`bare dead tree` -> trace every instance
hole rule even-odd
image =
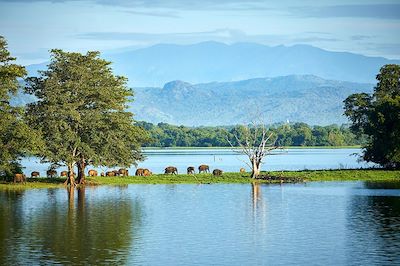
[[[274,138],[273,133],[269,132],[264,123],[260,123],[253,122],[250,124],[242,127],[241,137],[237,134],[233,134],[236,143],[234,143],[228,138],[228,142],[235,152],[246,155],[248,158],[250,163],[246,162],[246,164],[252,169],[251,178],[257,178],[260,174],[260,168],[264,158],[272,152],[270,151],[280,148],[276,143],[276,138]]]

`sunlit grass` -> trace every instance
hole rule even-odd
[[[33,189],[50,188],[63,187],[63,184],[65,180],[65,178],[29,178],[28,177],[27,182],[23,183],[3,182],[0,183],[0,189]]]

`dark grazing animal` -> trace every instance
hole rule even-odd
[[[112,170],[113,173],[114,171],[114,176],[119,176],[120,175],[118,170]]]
[[[210,172],[209,167],[208,165],[203,164],[198,167],[199,173],[205,172],[207,172],[205,173]]]
[[[18,173],[14,175],[14,183],[26,183],[26,176],[23,174]]]
[[[68,175],[68,171],[62,171],[60,174],[61,177],[67,177]]]
[[[142,168],[138,168],[135,173],[135,176],[143,176],[144,174],[144,169]]]
[[[111,177],[115,176],[115,171],[107,171],[106,174],[106,176]]]
[[[68,171],[63,171],[60,173],[60,177],[68,177]],[[72,177],[75,177],[76,175],[76,173],[72,173]]]
[[[46,174],[48,178],[53,178],[57,176],[57,171],[53,170],[47,170]]]
[[[143,176],[151,176],[152,174],[152,172],[148,169],[143,169]]]
[[[122,176],[129,176],[129,173],[127,169],[124,169],[122,168],[118,170],[119,175]]]
[[[102,171],[101,176],[104,177],[105,175],[104,171],[103,173]]]
[[[98,176],[98,172],[95,170],[92,169],[88,171],[88,176],[93,177],[97,177]]]
[[[216,176],[221,176],[223,172],[222,170],[218,169],[214,169],[213,171],[213,175]]]
[[[31,178],[35,177],[39,177],[40,175],[40,173],[36,171],[32,171],[34,172],[31,172]]]
[[[195,168],[193,166],[189,166],[187,169],[187,174],[194,174],[195,172]]]
[[[178,171],[176,167],[172,166],[169,166],[165,168],[165,174],[178,174]]]

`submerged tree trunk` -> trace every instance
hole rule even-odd
[[[72,187],[76,186],[76,185],[73,169],[74,168],[74,164],[73,163],[69,163],[68,166],[68,174],[67,179],[64,183],[64,185],[70,185]]]
[[[78,168],[78,172],[77,183],[80,184],[85,184],[85,170],[86,164],[85,160],[83,156],[81,156],[79,162],[77,164]]]

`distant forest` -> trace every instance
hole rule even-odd
[[[164,123],[158,123],[157,125],[139,120],[136,124],[149,132],[152,141],[145,143],[145,147],[229,147],[228,137],[234,146],[239,146],[235,138],[235,134],[240,140],[241,133],[245,126],[228,126],[206,127],[195,127],[177,126]],[[281,146],[343,146],[360,145],[364,143],[365,139],[356,137],[350,130],[347,125],[311,126],[304,123],[296,123],[292,124],[281,124],[269,126],[269,130],[274,133],[275,138],[277,138],[277,144]]]

